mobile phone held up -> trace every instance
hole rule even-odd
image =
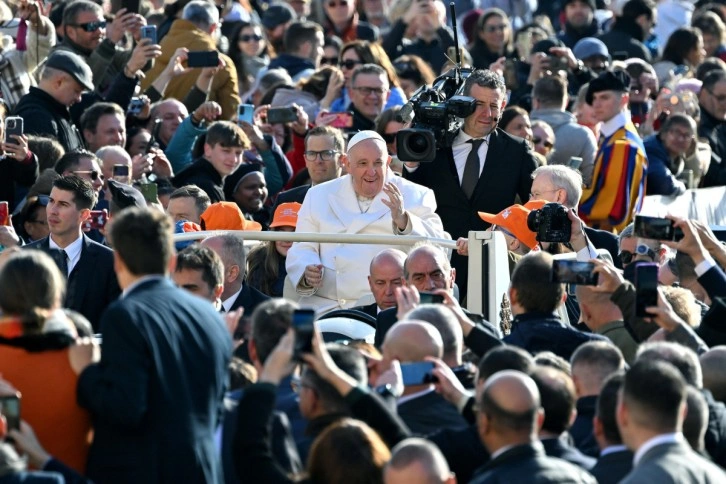
[[[299,309],[294,311],[293,315],[292,324],[295,333],[295,337],[293,357],[298,361],[302,360],[302,355],[313,352],[312,342],[314,333],[315,310],[311,309]]]
[[[7,424],[7,430],[20,430],[21,415],[20,411],[21,407],[21,397],[19,393],[14,394],[16,395],[0,396],[0,414],[5,417]]]
[[[238,104],[238,121],[253,124],[253,118],[255,107],[251,104]]]
[[[267,124],[282,124],[297,121],[298,117],[297,112],[294,107],[281,107],[279,108],[272,108],[268,109],[267,114]]]
[[[98,210],[94,211],[90,211],[90,215],[88,219],[83,223],[82,229],[85,231],[89,231],[94,229],[98,230],[104,228],[108,220],[108,214],[107,210]]]
[[[24,121],[22,117],[16,116],[8,116],[5,121],[5,137],[4,142],[10,144],[18,144],[17,140],[14,137],[14,135],[21,136],[24,132]]]
[[[674,225],[674,221],[669,219],[645,216],[641,215],[636,215],[635,217],[633,234],[637,237],[654,240],[677,241],[683,238],[683,234],[682,230]]]
[[[419,292],[420,304],[443,304],[445,298],[441,295],[424,292]]]
[[[593,286],[598,284],[598,274],[594,272],[595,265],[591,262],[571,260],[562,260],[554,259],[551,277],[552,282],[564,283],[580,285],[588,285]]]
[[[150,39],[150,44],[157,44],[157,29],[155,25],[149,25],[141,27],[141,39],[146,38]]]
[[[401,368],[402,378],[404,386],[412,386],[428,384],[435,382],[437,378],[433,375],[434,363],[432,362],[416,362],[412,363],[401,363]]]
[[[329,113],[337,116],[329,125],[333,127],[341,129],[350,128],[353,126],[353,112],[335,112],[333,113]]]
[[[635,272],[636,302],[636,308],[635,313],[636,317],[647,317],[651,315],[644,310],[648,307],[657,306],[658,300],[658,264],[654,263],[636,263]]]
[[[218,51],[215,50],[211,51],[192,51],[188,52],[187,61],[187,67],[193,68],[216,67],[219,63],[219,55]]]
[[[11,224],[10,220],[9,205],[7,201],[2,201],[0,204],[0,226],[10,226]]]

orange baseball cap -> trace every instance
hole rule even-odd
[[[296,227],[298,218],[298,213],[301,207],[301,204],[296,202],[281,203],[275,210],[272,223],[270,224],[270,228],[273,228],[283,226],[287,226]]]
[[[246,220],[242,212],[235,202],[217,202],[209,206],[201,216],[202,227],[206,230],[237,230],[258,231],[262,230],[261,224],[257,222]]]
[[[530,200],[524,205],[515,204],[505,209],[497,214],[491,214],[482,212],[478,212],[479,216],[485,221],[494,225],[501,227],[515,237],[521,242],[531,249],[537,247],[536,233],[528,229],[527,222],[527,217],[532,210],[539,209],[548,202],[541,200]]]

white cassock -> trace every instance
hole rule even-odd
[[[371,260],[379,252],[388,247],[408,252],[412,246],[396,246],[330,243],[298,242],[291,247],[286,258],[287,273],[300,298],[298,302],[302,307],[313,307],[321,311],[353,307],[358,299],[370,292],[367,280]],[[296,232],[391,235],[395,234],[390,209],[381,201],[389,197],[382,191],[376,196],[367,211],[359,205],[350,174],[310,188],[299,211]],[[415,235],[439,238],[451,238],[444,230],[439,216],[435,213],[436,203],[433,191],[395,175],[389,170],[386,182],[393,182],[399,189],[403,198],[403,205],[409,216],[410,235]],[[323,264],[323,285],[318,288],[305,289],[300,286],[306,266]]]

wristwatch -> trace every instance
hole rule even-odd
[[[655,251],[646,245],[644,244],[638,244],[636,248],[635,254],[641,256],[647,256],[653,261],[655,261],[656,255]]]

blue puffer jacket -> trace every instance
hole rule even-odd
[[[678,180],[671,170],[671,162],[667,151],[663,143],[657,134],[647,137],[644,141],[644,146],[646,151],[648,162],[646,192],[647,195],[656,195],[677,196],[683,194],[686,190],[686,186],[682,181]]]

